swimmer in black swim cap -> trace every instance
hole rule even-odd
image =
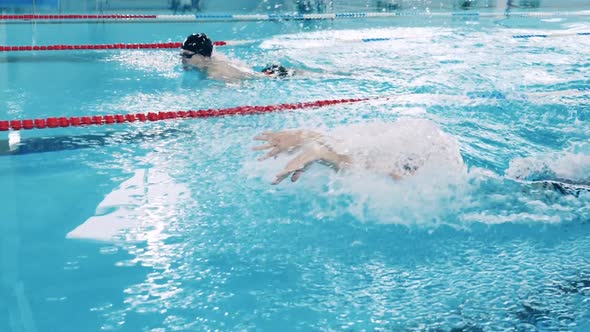
[[[234,60],[230,60],[222,54],[214,52],[214,44],[206,34],[202,33],[196,33],[188,36],[181,46],[181,59],[184,69],[197,69],[207,74],[208,77],[228,82],[236,82],[244,79],[262,77],[269,77],[273,78],[291,76],[293,72],[280,65],[276,64],[269,65],[260,72],[255,72],[246,65]]]
[[[207,74],[208,77],[225,81],[236,81],[253,76],[248,69],[233,62],[221,55],[213,52],[214,45],[210,38],[205,33],[196,33],[188,36],[183,43],[181,47],[181,61],[184,69],[197,69]]]
[[[198,55],[203,57],[210,58],[212,54],[213,48],[213,44],[211,40],[203,33],[199,33],[197,34],[193,34],[187,37],[183,43],[181,47],[182,51],[181,55],[182,57],[183,63],[188,62],[193,56]]]

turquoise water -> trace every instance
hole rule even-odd
[[[530,33],[589,32],[590,24],[581,17],[554,17],[541,20],[532,18],[431,20],[427,19],[265,23],[74,25],[8,25],[0,27],[0,45],[180,41],[195,28],[218,40],[255,39],[259,42],[246,46],[221,48],[217,51],[256,68],[273,61],[317,73],[285,80],[251,80],[233,85],[205,79],[199,73],[182,71],[176,50],[0,54],[0,119],[13,119],[264,105],[338,98],[389,96],[360,103],[270,114],[129,125],[25,131],[19,134],[2,134],[0,222],[0,331],[269,331],[590,331],[590,194],[568,195],[528,185],[527,181],[553,179],[582,183],[590,181],[590,96],[589,91],[590,37],[568,36],[550,39],[516,40],[511,35]],[[404,125],[407,118],[428,120],[451,138],[431,143],[435,153],[458,147],[466,169],[449,168],[443,163],[398,183],[377,174],[337,173],[319,165],[311,167],[297,183],[269,184],[288,159],[258,162],[252,138],[261,131],[303,127],[338,133],[367,124],[369,131],[391,124],[394,133],[433,132],[427,127]],[[372,140],[350,131],[350,144],[360,150]],[[399,148],[397,139],[384,139],[378,153],[388,153]],[[403,142],[412,149],[430,144],[419,136]],[[395,38],[389,41],[368,43],[346,42],[357,38]]]

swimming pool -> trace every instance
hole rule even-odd
[[[364,102],[276,113],[146,123],[10,132],[10,142],[2,141],[1,174],[0,331],[195,331],[200,330],[321,331],[586,331],[590,329],[590,195],[584,192],[577,196],[527,186],[526,180],[563,179],[578,183],[590,182],[590,57],[590,37],[573,34],[552,38],[516,38],[512,35],[590,31],[590,24],[583,17],[558,16],[541,18],[416,17],[394,19],[186,24],[119,24],[1,25],[0,45],[132,43],[183,40],[188,33],[204,31],[215,40],[258,40],[254,44],[217,50],[257,68],[276,60],[290,67],[315,71],[317,75],[281,80],[251,80],[232,85],[214,81],[180,68],[177,50],[131,50],[0,53],[0,119],[16,119],[223,108],[247,105],[269,105],[341,98],[371,98]],[[364,123],[387,125],[407,118],[427,120],[455,139],[467,170],[434,169],[396,183],[380,175],[335,173],[318,165],[308,170],[297,183],[269,184],[287,159],[258,162],[252,137],[265,130],[305,127],[329,131]],[[363,38],[388,38],[377,42],[349,42]],[[427,128],[403,126],[404,134]]]

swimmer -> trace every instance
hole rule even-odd
[[[435,124],[428,120],[420,119],[402,118],[392,123],[377,122],[344,126],[335,130],[329,135],[313,130],[288,130],[276,132],[263,132],[253,139],[266,142],[252,149],[257,151],[270,150],[258,160],[263,160],[283,154],[298,153],[277,175],[272,184],[277,184],[290,176],[292,182],[297,181],[306,169],[315,163],[323,164],[335,170],[363,169],[398,180],[411,176],[424,167],[440,163],[458,170],[465,170],[456,140],[444,132]]]
[[[325,134],[315,130],[296,129],[273,132],[267,131],[255,136],[253,140],[264,141],[262,145],[252,147],[256,151],[268,151],[258,159],[263,160],[285,154],[297,153],[276,176],[272,184],[277,185],[290,176],[291,182],[296,182],[309,167],[316,163],[328,166],[336,171],[356,169],[363,169],[378,174],[384,175],[396,181],[413,176],[425,168],[441,170],[440,174],[446,174],[442,168],[458,173],[465,171],[466,167],[461,156],[458,143],[451,135],[447,134],[431,121],[422,119],[401,118],[392,123],[370,123],[344,126],[335,130],[330,134]],[[518,180],[528,191],[545,192],[553,192],[562,196],[579,197],[590,194],[590,181],[573,181],[566,179],[544,179],[529,181]]]
[[[214,47],[212,41],[203,33],[189,35],[181,47],[181,51],[180,55],[182,64],[185,69],[195,68],[206,73],[209,78],[230,82],[234,82],[242,80],[261,77],[278,78],[282,78],[293,75],[295,71],[289,70],[278,64],[271,64],[266,66],[261,72],[257,72],[238,62],[229,59],[221,54],[214,52]]]

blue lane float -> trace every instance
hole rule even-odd
[[[524,34],[522,35],[515,35],[512,37],[516,39],[525,38],[536,38],[534,37],[542,38],[546,38],[550,35],[544,34]]]
[[[590,36],[590,32],[562,32],[564,33],[557,32],[559,33],[547,34],[523,34],[513,35],[512,38],[517,39],[539,38],[553,38],[558,37],[579,36]]]

